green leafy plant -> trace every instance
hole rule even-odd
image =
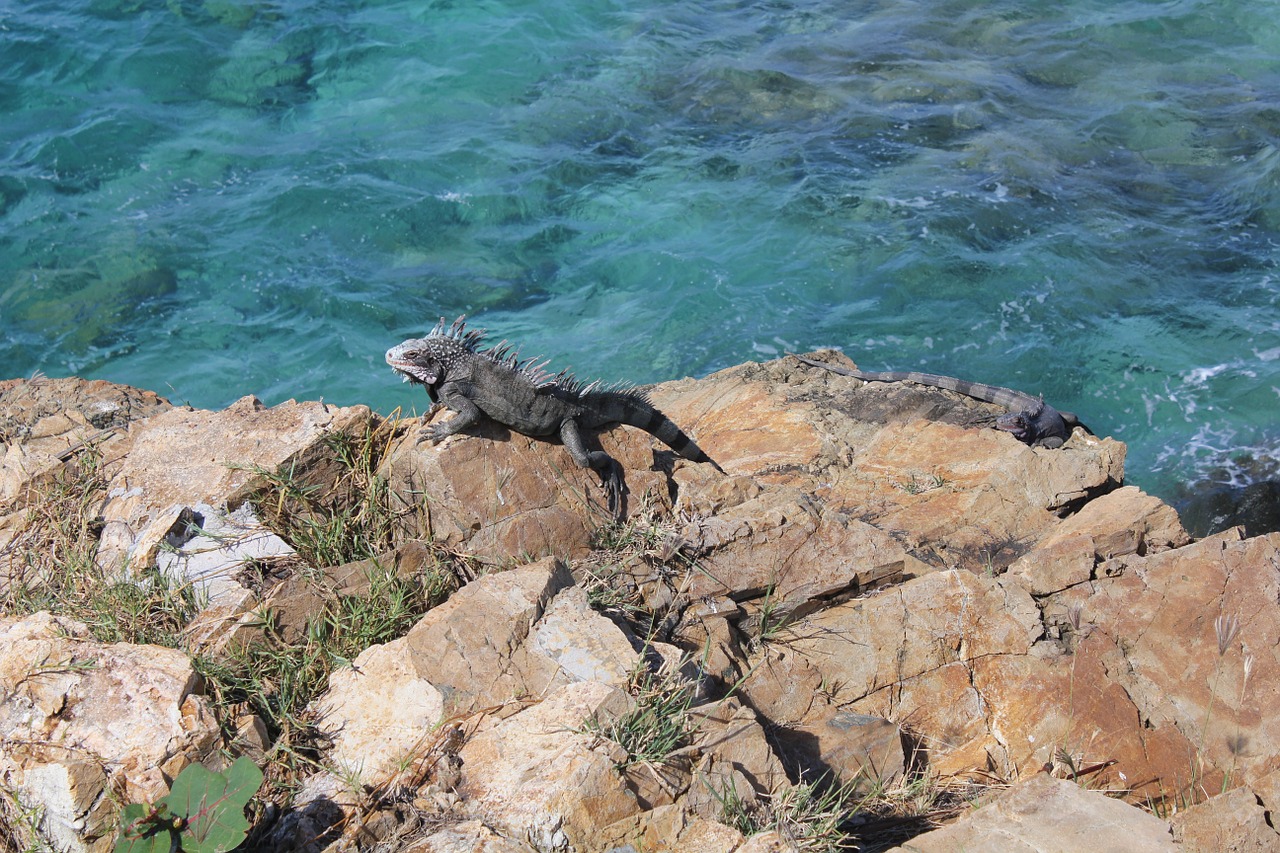
[[[224,772],[213,772],[200,765],[190,765],[177,776],[168,795],[150,806],[136,803],[125,806],[120,815],[121,830],[115,849],[116,853],[169,853],[174,850],[190,853],[223,853],[233,849],[243,841],[249,829],[243,810],[263,782],[263,773],[250,759],[241,756]]]

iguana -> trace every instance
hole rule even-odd
[[[452,419],[423,428],[422,435],[435,444],[486,417],[519,433],[536,437],[558,435],[577,465],[597,471],[607,494],[610,513],[619,514],[624,486],[619,463],[603,450],[588,450],[580,431],[620,423],[638,427],[660,439],[684,459],[711,464],[718,471],[724,471],[666,416],[652,405],[645,393],[627,385],[602,386],[598,381],[584,385],[566,371],[551,375],[536,358],[521,360],[505,340],[490,348],[479,347],[487,332],[482,329],[465,327],[465,314],[447,326],[444,317],[425,338],[408,339],[387,351],[386,362],[407,381],[424,385],[432,403],[440,403],[457,413]]]
[[[796,355],[805,364],[867,381],[886,382],[908,381],[952,391],[983,401],[1006,407],[1009,411],[997,418],[996,427],[1011,434],[1020,441],[1032,446],[1058,448],[1070,437],[1075,426],[1080,426],[1089,431],[1073,413],[1057,411],[1040,398],[1007,388],[966,381],[951,377],[915,372],[872,372],[846,368]]]

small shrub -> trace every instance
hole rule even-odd
[[[734,827],[747,836],[766,831],[775,831],[792,843],[798,850],[824,853],[852,849],[853,836],[841,828],[856,809],[854,784],[834,785],[815,782],[788,786],[755,802],[744,801],[731,785],[723,791],[712,791],[721,806],[721,817],[724,823]]]

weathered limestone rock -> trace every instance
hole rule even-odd
[[[199,682],[185,654],[153,646],[105,645],[91,641],[84,625],[42,613],[22,619],[0,618],[0,758],[0,779],[28,807],[43,806],[42,832],[63,850],[109,850],[119,801],[151,801],[167,792],[169,781],[190,763],[215,759],[220,743],[219,729],[203,697],[193,692]]]
[[[1029,591],[1036,595],[1054,593],[1090,579],[1098,563],[1125,555],[1154,553],[1187,544],[1190,539],[1171,507],[1130,485],[1093,499],[1078,512],[1054,526],[1046,536],[1010,567],[1010,574],[1023,578]]]
[[[275,470],[289,464],[304,482],[321,477],[326,453],[321,440],[327,433],[363,431],[372,416],[367,407],[336,408],[318,402],[298,404],[292,400],[267,409],[256,398],[246,397],[219,413],[190,409],[171,409],[148,420],[137,432],[131,452],[109,483],[108,498],[102,510],[104,525],[98,557],[99,564],[112,571],[124,565],[151,566],[165,537],[183,533],[192,508],[200,504],[236,509],[261,483],[252,466]]]
[[[446,826],[404,847],[402,853],[535,853],[534,848],[523,842],[499,835],[483,822],[478,820],[467,820],[451,826]]]
[[[769,596],[781,615],[803,615],[809,602],[823,601],[839,594],[858,592],[906,575],[924,573],[929,568],[905,551],[892,537],[871,525],[821,505],[797,489],[776,486],[741,504],[723,509],[720,514],[692,522],[683,535],[700,554],[697,571],[690,574],[683,590],[691,597],[727,595],[736,600]]]
[[[727,825],[689,813],[681,804],[664,804],[644,811],[607,828],[603,834],[605,845],[601,848],[620,853],[636,853],[647,850],[721,851],[737,851],[745,840],[741,832]]]
[[[811,781],[832,775],[844,783],[854,783],[857,790],[868,790],[878,783],[891,784],[903,774],[906,759],[899,727],[882,718],[865,715],[840,707],[832,698],[834,686],[824,682],[823,675],[804,655],[798,654],[786,644],[769,645],[754,658],[739,692],[769,723],[775,740],[793,765],[793,775]]]
[[[614,767],[614,759],[603,749],[594,748],[599,739],[582,728],[591,716],[624,713],[629,697],[615,687],[595,682],[579,682],[555,688],[543,701],[507,719],[496,722],[475,734],[461,750],[463,779],[460,791],[470,806],[485,815],[486,822],[507,837],[527,839],[536,851],[603,849],[596,839],[610,825],[643,811],[636,798]]]
[[[257,592],[245,584],[240,576],[248,561],[263,562],[296,556],[294,550],[277,535],[263,526],[249,505],[242,505],[234,513],[202,503],[188,509],[166,542],[169,547],[157,553],[157,566],[165,576],[191,586],[203,604],[201,614],[186,628],[191,648],[207,652],[224,648],[235,633],[235,627],[242,615],[260,602]]]
[[[1079,767],[1114,761],[1092,781],[1130,794],[1135,803],[1163,797],[1192,797],[1194,784],[1214,791],[1226,771],[1245,783],[1280,767],[1275,716],[1267,712],[1268,686],[1280,678],[1271,650],[1280,639],[1280,615],[1272,604],[1280,587],[1280,555],[1274,535],[1241,542],[1235,533],[1143,557],[1134,554],[1104,563],[1095,580],[1077,584],[1044,602],[1045,613],[1075,613],[1054,626],[1067,632],[1061,641],[1040,638],[1041,626],[1027,607],[990,607],[992,591],[963,600],[964,621],[936,620],[925,600],[899,610],[880,603],[947,574],[931,575],[830,610],[795,625],[794,631],[827,634],[791,644],[838,690],[836,697],[849,708],[907,722],[929,747],[931,767],[941,774],[995,771],[1008,777],[1024,776],[1067,755]],[[998,627],[1021,612],[1022,635]],[[926,597],[946,614],[947,596],[936,592]],[[1015,590],[1021,579],[1012,575],[1000,581],[1006,590]],[[867,611],[865,625],[847,612],[854,607]],[[840,658],[835,648],[843,641],[852,651]],[[1002,634],[1015,642],[994,646],[991,641]],[[896,637],[886,648],[874,637]],[[876,676],[877,667],[892,665],[891,672]],[[981,633],[983,646],[969,643]]]
[[[413,429],[390,451],[381,468],[395,491],[416,496],[424,516],[408,535],[429,538],[443,546],[462,548],[476,556],[502,561],[514,554],[533,559],[551,554],[568,557],[588,550],[594,530],[612,521],[597,474],[577,467],[565,449],[556,443],[520,435],[490,421],[435,445],[418,441],[418,428]],[[627,426],[598,434],[601,447],[623,465],[628,492],[627,509],[636,513],[647,501],[658,506],[666,505],[667,477],[663,470],[675,456],[646,433]],[[436,413],[435,420],[446,420],[452,413]],[[677,465],[696,465],[680,460]]]
[[[108,465],[116,463],[130,447],[129,425],[171,408],[169,402],[154,393],[98,380],[85,380],[77,378],[53,379],[38,377],[27,380],[8,380],[0,382],[0,507],[22,508],[27,499],[27,487],[44,481],[62,464],[69,454],[90,446],[97,447]]]
[[[688,812],[713,820],[720,818],[725,793],[731,790],[740,802],[751,804],[758,802],[759,797],[779,791],[789,783],[785,769],[771,747],[756,713],[733,697],[693,709],[691,716],[697,727],[697,734],[692,746],[701,757],[691,774],[691,782],[681,801]]]
[[[964,850],[989,850],[1004,853],[1173,853],[1177,850],[1167,822],[1099,793],[1083,789],[1076,783],[1039,774],[995,795],[955,823],[919,836],[887,853],[952,853]]]
[[[704,380],[667,383],[652,391],[653,400],[679,424],[697,433],[701,445],[731,472],[751,472],[761,484],[796,486],[820,501],[891,534],[919,556],[928,552],[931,564],[1002,569],[1057,522],[1056,513],[1119,486],[1123,476],[1124,444],[1077,435],[1063,450],[1032,449],[995,430],[973,427],[990,424],[1000,409],[945,391],[902,383],[868,383],[809,367],[789,358],[761,365],[749,364],[721,371]],[[692,506],[723,512],[723,502],[695,491],[687,496]]]
[[[936,389],[853,381],[782,359],[654,389],[655,401],[732,474],[677,459],[645,433],[624,426],[598,438],[626,469],[632,516],[649,506],[673,512],[671,545],[627,559],[657,621],[646,645],[592,609],[565,566],[551,559],[473,580],[398,640],[364,651],[313,706],[332,741],[328,771],[309,778],[267,846],[304,848],[356,828],[385,843],[398,818],[362,786],[440,805],[442,821],[411,850],[642,849],[783,850],[787,842],[768,833],[748,838],[721,823],[716,790],[749,799],[786,789],[785,769],[809,779],[823,771],[890,782],[904,773],[903,732],[920,747],[913,760],[939,775],[1026,780],[948,829],[922,836],[901,849],[1076,850],[1077,829],[1103,823],[1120,829],[1088,835],[1090,853],[1111,835],[1131,849],[1169,849],[1169,826],[1128,806],[1036,772],[1090,766],[1087,783],[1144,802],[1193,802],[1228,779],[1241,787],[1180,813],[1176,828],[1184,849],[1268,849],[1280,798],[1280,719],[1269,710],[1280,680],[1280,535],[1241,540],[1238,530],[1192,544],[1168,506],[1121,483],[1124,445],[1078,433],[1060,450],[1031,449],[988,427],[995,408]],[[338,477],[321,437],[369,424],[369,411],[290,403],[266,411],[250,397],[220,413],[173,409],[129,390],[102,414],[58,401],[7,410],[10,389],[35,394],[40,383],[0,383],[1,513],[33,477],[56,475],[88,424],[112,445],[102,565],[146,565],[170,544],[165,569],[184,569],[226,607],[224,624],[252,603],[275,610],[282,633],[296,635],[327,596],[368,584],[362,564],[323,568],[327,581],[239,582],[235,565],[266,553],[183,537],[198,513],[206,528],[259,487],[251,471],[226,465],[290,466],[308,482],[330,488]],[[43,616],[0,624],[0,718],[2,783],[61,821],[97,826],[119,806],[102,792],[122,785],[124,800],[153,799],[185,763],[211,756],[218,737],[182,654],[90,643],[76,626]],[[575,468],[562,447],[487,426],[432,447],[407,434],[383,467],[416,516],[405,531],[506,566],[536,554],[580,555],[608,519],[596,475]],[[586,717],[633,708],[630,674],[660,658],[697,669],[696,734],[669,762],[619,768],[621,747],[583,729]],[[386,558],[407,572],[431,555],[421,542],[404,541]],[[243,748],[265,754],[261,722],[236,710]],[[109,703],[127,690],[147,695],[145,719]],[[215,650],[229,636],[201,622],[188,633]],[[124,749],[118,721],[153,746]],[[108,842],[71,833],[69,846]],[[0,541],[18,515],[0,517]]]
[[[1175,727],[1207,765],[1246,784],[1280,768],[1280,719],[1271,711],[1274,685],[1280,683],[1280,663],[1273,652],[1280,640],[1280,533],[1241,541],[1238,531],[1229,531],[1198,543],[1144,557],[1130,556],[1103,565],[1104,574],[1116,575],[1096,583],[1093,592],[1080,600],[1084,619],[1095,628],[1085,645],[1105,639],[1107,649],[1099,651],[1099,661],[1109,682],[1131,698],[1147,728]],[[1170,788],[1171,767],[1134,768],[1128,774],[1157,773]],[[1214,773],[1203,774],[1204,784],[1212,790]]]
[[[1280,849],[1280,834],[1275,826],[1276,802],[1264,800],[1249,787],[1240,787],[1214,797],[1178,813],[1172,820],[1174,836],[1185,853],[1265,853]]]
[[[997,654],[1024,654],[1042,631],[1038,610],[1029,595],[1016,584],[954,570],[928,574],[862,599],[840,604],[787,627],[780,639],[819,670],[835,692],[836,701],[843,703],[910,682],[955,662],[969,662]],[[903,719],[912,709],[900,707],[895,690],[885,695],[888,719]]]
[[[416,749],[442,719],[467,714],[521,697],[539,698],[559,685],[586,680],[621,686],[641,658],[619,627],[594,611],[562,563],[549,559],[522,568],[480,577],[427,614],[404,638],[363,651],[350,668],[332,676],[329,690],[317,703],[321,728],[333,734],[333,762],[370,782],[382,780]]]

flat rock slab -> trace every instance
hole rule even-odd
[[[989,799],[956,823],[921,835],[886,853],[955,853],[959,851],[998,851],[1002,853],[1175,853],[1177,849],[1168,823],[1146,812],[1070,782],[1039,774]]]
[[[804,365],[792,357],[771,362],[732,367],[704,379],[665,383],[652,390],[650,397],[682,427],[697,434],[701,446],[730,472],[751,475],[761,486],[791,486],[812,496],[819,503],[877,527],[935,566],[1002,569],[1057,525],[1059,514],[1122,483],[1125,444],[1078,433],[1060,450],[1031,448],[989,426],[1002,409],[949,392],[907,383],[870,383]],[[720,516],[736,496],[716,483],[681,479],[691,505]]]
[[[108,497],[102,511],[104,525],[98,557],[99,564],[110,571],[127,564],[137,568],[154,565],[160,545],[181,526],[184,513],[199,504],[234,509],[263,483],[255,468],[276,471],[287,464],[304,462],[308,455],[322,455],[322,439],[331,433],[364,430],[373,415],[366,406],[339,408],[316,402],[298,403],[290,400],[269,409],[251,395],[222,410],[172,409],[150,419],[136,434],[131,452],[108,484]]]

